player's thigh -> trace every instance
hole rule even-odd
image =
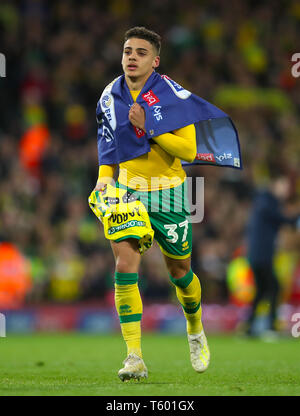
[[[174,188],[160,191],[159,196],[159,212],[148,211],[152,227],[155,232],[154,236],[160,247],[163,254],[171,258],[183,260],[190,257],[192,248],[192,225],[190,221],[190,210],[186,193],[186,188],[184,183]]]
[[[123,273],[137,273],[140,264],[141,258],[138,246],[138,240],[133,238],[129,238],[119,242],[111,241],[110,242],[115,260],[116,266],[116,271]]]
[[[151,225],[155,232],[154,236],[163,254],[172,259],[184,260],[190,257],[192,249],[192,226],[189,220],[189,216],[187,212],[176,213],[172,212],[167,214],[163,213],[159,213],[155,215],[151,215]]]

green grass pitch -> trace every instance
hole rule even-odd
[[[46,395],[55,396],[59,395],[70,396],[96,395],[101,396],[202,396],[273,395],[277,396],[300,395],[300,339],[292,338],[281,339],[270,344],[259,340],[249,340],[231,336],[208,336],[212,357],[209,369],[203,374],[196,374],[190,365],[187,338],[182,335],[144,334],[142,343],[144,359],[149,371],[149,379],[138,382],[132,381],[123,384],[116,375],[126,354],[126,349],[120,334],[108,335],[95,335],[78,333],[50,334],[16,335],[8,334],[6,338],[0,338],[0,396],[12,395],[16,396],[27,395],[35,396]]]

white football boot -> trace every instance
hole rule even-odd
[[[148,371],[142,358],[141,358],[137,355],[133,353],[132,353],[127,356],[123,363],[124,364],[124,368],[120,369],[118,373],[119,378],[123,381],[127,381],[131,379],[141,380],[139,379],[142,378],[147,378],[148,376]]]
[[[200,334],[188,335],[188,339],[190,351],[190,355],[191,363],[193,368],[196,372],[201,373],[205,371],[208,367],[210,360],[210,353],[206,337],[203,330]]]

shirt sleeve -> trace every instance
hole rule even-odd
[[[173,156],[177,157],[190,163],[193,162],[196,156],[197,149],[196,144],[196,132],[194,124],[192,124],[185,127],[175,130],[171,133],[167,133],[154,137],[153,140],[163,148],[167,152]]]
[[[110,184],[114,175],[115,170],[117,166],[116,164],[114,165],[100,165],[99,168],[98,178],[98,182]]]

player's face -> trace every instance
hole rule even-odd
[[[151,43],[146,40],[142,39],[134,38],[130,38],[125,42],[123,52],[122,61],[122,65],[125,75],[131,78],[141,79],[148,76],[152,73],[153,69],[157,68],[159,64],[159,56],[155,55],[155,50]]]

